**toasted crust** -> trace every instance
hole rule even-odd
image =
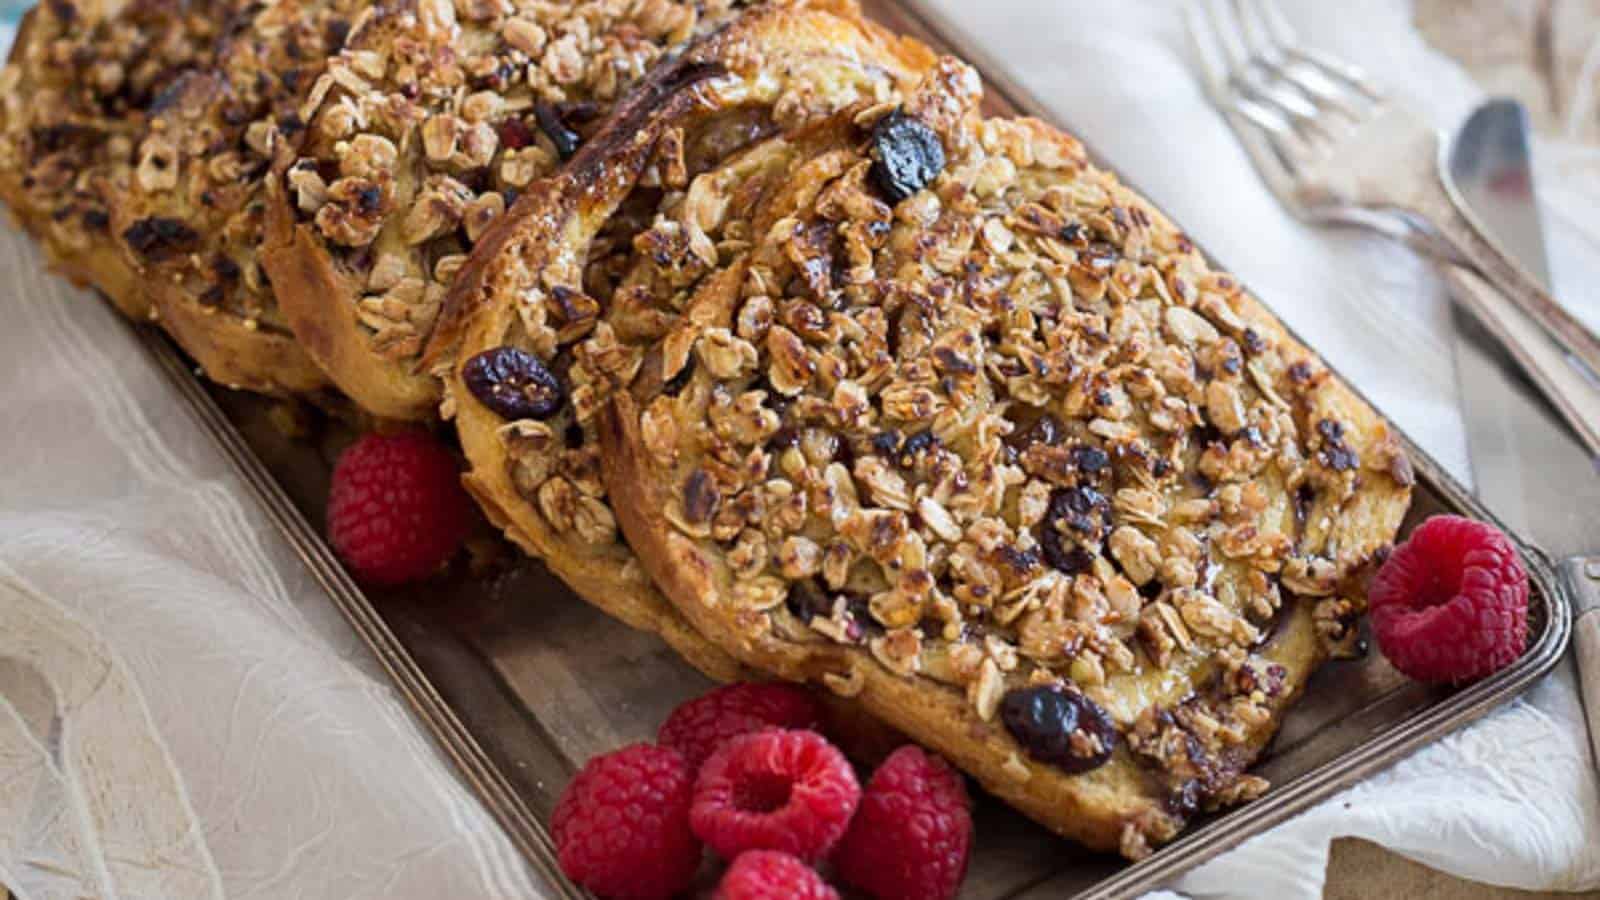
[[[112,229],[126,254],[145,274],[157,317],[214,381],[258,392],[281,395],[319,394],[331,389],[326,378],[289,332],[259,258],[265,227],[265,178],[274,154],[299,142],[304,130],[294,119],[305,95],[343,39],[359,6],[354,0],[281,0],[243,10],[227,27],[213,65],[182,74],[149,109],[149,125],[136,146],[134,173],[112,202]]]
[[[52,266],[77,285],[96,288],[129,318],[146,319],[152,307],[136,267],[122,255],[110,231],[110,204],[130,177],[133,145],[146,128],[146,104],[179,74],[211,63],[215,18],[225,5],[167,0],[134,0],[130,2],[41,4],[24,15],[0,81],[0,195],[18,223],[42,245]]]
[[[1140,197],[1087,164],[1078,143],[1033,120],[977,122],[970,75],[954,63],[941,66],[903,108],[937,134],[951,159],[937,179],[899,204],[885,204],[869,179],[867,124],[891,120],[865,109],[842,128],[770,140],[790,181],[761,189],[759,204],[703,222],[689,203],[672,204],[635,245],[643,249],[612,300],[609,323],[620,332],[656,322],[661,335],[603,421],[601,457],[621,527],[643,565],[696,630],[747,664],[795,680],[822,681],[955,762],[1028,815],[1087,846],[1136,857],[1175,835],[1192,813],[1253,797],[1267,785],[1244,772],[1363,603],[1365,568],[1392,541],[1409,501],[1410,470],[1387,426],[1229,277],[1211,271],[1175,227]],[[1116,728],[1115,745],[1082,731],[1083,763],[1058,768],[999,714],[1001,706],[1039,690],[1065,691]],[[701,227],[727,251],[710,267],[672,255],[674,236]],[[740,183],[717,172],[701,176],[716,192]],[[706,272],[684,284],[684,265]],[[919,428],[916,449],[897,449]]]
[[[999,723],[978,721],[963,690],[907,680],[882,667],[844,653],[824,653],[751,637],[746,624],[726,615],[727,599],[736,591],[736,578],[724,561],[681,536],[661,512],[676,500],[656,482],[655,466],[639,453],[638,410],[625,394],[604,420],[607,474],[619,520],[643,566],[655,577],[657,587],[687,613],[696,631],[742,663],[789,680],[823,684],[852,698],[858,707],[941,754],[977,780],[984,789],[1060,835],[1102,852],[1135,851],[1172,838],[1182,829],[1186,816],[1168,807],[1159,782],[1127,756],[1119,756],[1085,776],[1068,776],[1022,760],[1015,742]],[[1216,766],[1219,777],[1237,776],[1255,759],[1326,654],[1318,639],[1311,603],[1296,603],[1287,610],[1271,641],[1257,652],[1262,661],[1283,667],[1284,692],[1274,699],[1269,720]]]
[[[658,0],[644,4],[596,0],[517,7],[400,0],[378,8],[330,67],[330,80],[310,97],[306,143],[280,165],[271,210],[273,224],[264,255],[284,316],[307,350],[349,396],[373,413],[401,420],[435,416],[440,396],[439,378],[419,360],[455,269],[493,221],[533,179],[552,173],[562,156],[547,129],[571,116],[574,135],[587,130],[655,60],[725,23],[736,11],[730,1]]]
[[[545,271],[569,265],[571,248],[587,246],[646,167],[655,142],[636,129],[662,108],[706,114],[723,107],[706,78],[742,51],[780,46],[796,54],[842,53],[873,61],[905,82],[933,58],[921,45],[893,38],[858,19],[851,4],[826,2],[801,9],[775,9],[752,13],[669,67],[658,69],[621,104],[612,118],[559,175],[534,183],[482,239],[456,279],[435,332],[428,358],[441,366],[506,343],[524,332],[517,302]],[[653,586],[615,530],[600,482],[591,408],[578,422],[571,407],[549,423],[525,423],[548,442],[536,448],[521,448],[513,426],[474,398],[462,382],[460,365],[448,365],[447,396],[471,470],[465,482],[493,520],[523,549],[542,560],[587,600],[625,623],[659,634],[699,669],[726,680],[748,672],[728,653],[696,632]],[[546,481],[529,483],[532,468],[599,498],[599,509],[589,508],[582,529],[551,518],[568,512],[558,504],[540,505],[538,490]],[[723,80],[722,91],[757,78],[749,69]],[[575,427],[583,433],[578,447],[564,447],[561,436]],[[748,98],[751,107],[771,102],[771,96]],[[781,75],[765,88],[782,88]]]

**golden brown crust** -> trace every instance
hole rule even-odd
[[[1121,756],[1087,776],[1071,777],[1023,762],[1014,741],[998,723],[975,720],[964,692],[949,687],[932,687],[903,679],[879,666],[858,664],[843,654],[796,653],[792,648],[751,638],[747,631],[718,611],[736,588],[728,567],[681,536],[661,512],[676,500],[656,482],[652,464],[639,454],[638,411],[625,393],[603,421],[608,480],[620,523],[641,563],[655,577],[657,587],[691,618],[695,630],[745,664],[790,680],[824,684],[853,698],[857,707],[940,753],[977,780],[989,792],[1061,835],[1103,852],[1135,851],[1175,837],[1186,819],[1152,798],[1151,778],[1130,759]],[[1310,603],[1291,605],[1269,644],[1258,652],[1262,661],[1281,666],[1286,692],[1273,700],[1270,724],[1255,731],[1227,765],[1235,773],[1242,771],[1269,742],[1285,714],[1323,658]],[[1129,844],[1130,824],[1137,839]]]
[[[361,4],[351,0],[282,0],[245,9],[229,23],[212,65],[176,77],[148,111],[148,126],[136,145],[132,173],[111,201],[112,229],[127,256],[145,274],[157,317],[213,380],[258,392],[282,395],[320,394],[330,388],[325,376],[295,340],[281,314],[259,258],[265,227],[265,176],[274,155],[299,142],[304,130],[294,117],[304,95],[324,69],[328,55],[337,48]]]
[[[41,243],[52,266],[75,284],[97,289],[129,318],[144,319],[151,308],[136,267],[121,254],[110,230],[110,203],[130,175],[133,145],[146,126],[145,106],[179,74],[210,63],[216,16],[225,16],[227,5],[164,0],[81,4],[59,0],[34,7],[23,17],[0,81],[0,196],[21,226]]]
[[[483,237],[453,287],[430,349],[431,358],[447,363],[459,348],[463,360],[482,350],[498,346],[524,327],[514,301],[544,272],[571,271],[564,248],[587,245],[646,166],[655,141],[640,136],[636,127],[663,103],[680,112],[695,108],[708,115],[719,106],[715,95],[707,95],[707,65],[729,57],[734,50],[782,46],[808,54],[838,51],[878,60],[905,81],[932,57],[918,44],[892,38],[858,20],[851,4],[815,3],[810,8],[754,13],[688,56],[674,70],[654,72],[559,176],[534,183],[511,210]],[[509,423],[476,400],[463,385],[460,365],[450,365],[447,386],[456,426],[471,469],[466,483],[493,520],[524,550],[542,559],[579,594],[617,619],[659,634],[701,670],[725,680],[745,671],[726,651],[698,634],[653,586],[615,530],[599,477],[591,408],[580,424],[569,407],[549,423]],[[581,434],[578,447],[563,447],[563,435],[576,428]],[[583,500],[581,521],[552,521],[572,514],[575,500]],[[772,101],[772,97],[748,97],[752,108]],[[521,442],[534,438],[545,442],[532,448]],[[782,87],[781,76],[767,87]]]
[[[1229,277],[1210,271],[1181,234],[1144,200],[1087,164],[1077,143],[1033,120],[979,122],[963,67],[947,64],[904,106],[905,116],[937,134],[950,160],[926,187],[885,204],[874,158],[899,113],[862,109],[842,136],[820,131],[768,141],[790,182],[731,203],[705,200],[741,182],[710,172],[663,209],[611,300],[607,325],[655,342],[602,428],[602,460],[621,526],[645,568],[696,629],[745,663],[795,680],[821,680],[972,772],[987,788],[1067,837],[1136,857],[1173,835],[1193,812],[1252,798],[1267,786],[1244,771],[1361,606],[1366,565],[1392,540],[1409,499],[1409,468],[1385,425]],[[1071,697],[1083,712],[1064,762],[1013,714],[1046,691]],[[679,250],[684,235],[719,249],[718,259]]]
[[[274,194],[272,216],[283,221],[265,252],[283,313],[312,356],[359,405],[385,417],[414,419],[434,416],[439,400],[439,378],[418,358],[432,331],[442,298],[465,254],[530,182],[555,170],[565,150],[552,136],[575,139],[593,126],[632,81],[640,77],[664,54],[722,25],[737,9],[730,0],[585,0],[562,4],[437,3],[432,0],[404,0],[378,7],[331,66],[329,83],[314,90],[306,108],[308,140],[275,175],[288,186]]]

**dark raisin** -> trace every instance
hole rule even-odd
[[[561,159],[566,160],[575,154],[581,145],[582,139],[578,133],[569,128],[555,107],[547,103],[539,103],[534,106],[535,118],[540,128],[551,141]]]
[[[191,82],[188,78],[179,77],[168,84],[156,95],[147,108],[147,112],[152,115],[158,115],[175,105],[183,95],[187,87]]]
[[[776,454],[799,446],[801,438],[799,430],[793,427],[783,427],[778,430],[769,440],[766,446],[767,452]]]
[[[1074,465],[1078,470],[1091,475],[1096,475],[1105,470],[1110,464],[1109,455],[1102,449],[1092,445],[1080,445],[1070,448],[1069,457]]]
[[[377,213],[381,207],[382,201],[381,189],[376,186],[367,186],[358,189],[356,198],[358,210],[365,215],[371,215]]]
[[[212,271],[221,281],[232,282],[238,279],[241,274],[241,267],[231,258],[224,255],[217,255],[212,262]]]
[[[1293,499],[1293,508],[1297,528],[1302,530],[1308,518],[1310,509],[1315,500],[1315,490],[1308,481],[1300,485],[1295,492]]]
[[[1348,447],[1342,444],[1328,446],[1318,456],[1326,467],[1335,471],[1352,471],[1358,468],[1360,464],[1358,455]]]
[[[1056,686],[1046,685],[1010,691],[1002,701],[1001,716],[1008,730],[1033,758],[1054,765],[1071,775],[1096,769],[1109,759],[1117,743],[1117,733],[1110,717],[1098,704],[1076,691]]]
[[[1089,537],[1101,537],[1111,523],[1111,512],[1109,499],[1093,488],[1083,484],[1054,491],[1051,498],[1051,512],[1074,531]]]
[[[1167,808],[1180,818],[1186,819],[1194,815],[1199,809],[1202,787],[1199,779],[1187,779],[1180,785],[1172,789],[1166,801]]]
[[[569,449],[577,449],[583,446],[585,439],[584,429],[577,422],[573,422],[564,429],[563,437],[565,446]]]
[[[157,259],[192,248],[199,238],[198,234],[179,219],[162,217],[149,217],[136,221],[124,231],[122,236],[132,250],[143,258]]]
[[[513,347],[499,347],[480,353],[468,360],[462,369],[463,381],[475,398],[505,419],[546,419],[557,413],[566,402],[565,391],[561,383],[536,356]]]
[[[1258,332],[1247,326],[1242,335],[1244,347],[1247,353],[1253,356],[1262,354],[1266,349],[1268,345]]]
[[[943,147],[937,134],[925,124],[897,110],[877,121],[872,130],[872,163],[870,177],[891,203],[897,204],[923,189],[943,170],[946,161]]]
[[[931,431],[925,430],[909,436],[900,448],[900,465],[908,468],[915,464],[917,457],[938,445],[938,439]]]
[[[1020,452],[1036,444],[1041,444],[1053,446],[1059,444],[1064,436],[1061,422],[1053,415],[1047,413],[1034,420],[1028,427],[1015,429],[1007,439],[1007,443]]]
[[[860,643],[870,637],[884,634],[885,627],[872,615],[867,597],[851,594],[846,596],[847,607],[851,620],[846,632],[848,637]]]
[[[901,443],[901,437],[897,430],[889,429],[876,433],[871,439],[871,445],[874,452],[881,455],[893,457],[898,456]]]
[[[330,54],[342,48],[351,30],[352,23],[343,19],[334,19],[327,25],[325,38]]]
[[[792,614],[803,622],[809,623],[815,616],[820,615],[825,617],[831,615],[832,603],[828,597],[817,585],[814,579],[806,579],[792,583],[786,601],[786,606]]]
[[[1078,246],[1087,246],[1087,230],[1082,224],[1075,222],[1065,224],[1061,229],[1060,237],[1066,243]]]
[[[686,479],[683,494],[683,507],[686,520],[695,524],[709,523],[714,515],[720,501],[720,496],[710,475],[703,469],[696,468]]]
[[[996,558],[1002,564],[1019,580],[1029,575],[1039,564],[1039,554],[1037,548],[1030,548],[1024,551],[1009,545],[1002,545],[996,552]]]
[[[1089,568],[1093,561],[1093,554],[1084,547],[1076,544],[1067,545],[1065,532],[1070,531],[1084,540],[1096,544],[1102,539],[1112,523],[1110,505],[1105,496],[1092,488],[1082,485],[1054,490],[1051,494],[1046,514],[1038,529],[1037,538],[1048,564],[1067,575],[1076,574]]]

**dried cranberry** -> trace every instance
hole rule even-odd
[[[536,356],[513,347],[499,347],[477,354],[463,366],[462,377],[468,389],[479,401],[505,419],[546,419],[557,413],[565,404],[566,394],[560,380],[553,375]]]
[[[533,143],[534,139],[533,132],[521,118],[510,118],[501,123],[498,129],[498,135],[501,145],[509,150],[518,150],[526,147]]]
[[[874,183],[892,203],[897,204],[925,188],[944,168],[946,161],[944,150],[937,134],[924,123],[897,110],[880,119],[874,126],[871,134],[873,162],[869,173]]]
[[[1096,769],[1110,758],[1117,741],[1115,726],[1107,712],[1092,700],[1077,691],[1051,685],[1012,690],[1002,701],[1001,710],[1002,719],[1008,730],[1033,758],[1054,765],[1071,775]]]

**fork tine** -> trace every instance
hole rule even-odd
[[[1274,43],[1286,56],[1303,62],[1336,82],[1352,87],[1371,103],[1384,102],[1385,95],[1367,76],[1361,68],[1315,49],[1309,48],[1301,43],[1292,25],[1272,0],[1255,0],[1263,27]]]
[[[1296,160],[1308,155],[1296,133],[1294,122],[1280,110],[1258,102],[1236,90],[1241,62],[1249,58],[1241,46],[1227,44],[1227,30],[1219,25],[1214,9],[1207,8],[1207,0],[1184,0],[1182,10],[1207,91],[1213,102],[1223,113],[1269,188],[1293,207]]]
[[[1351,122],[1359,122],[1369,114],[1374,104],[1368,97],[1329,73],[1294,58],[1297,48],[1285,40],[1287,25],[1271,0],[1233,0],[1246,38],[1264,67],[1274,75],[1290,84],[1312,104],[1322,109],[1331,110]],[[1275,18],[1279,22],[1280,28],[1270,24]]]
[[[1181,7],[1191,45],[1199,62],[1205,88],[1214,103],[1220,107],[1225,107],[1229,102],[1227,85],[1233,69],[1222,48],[1218,46],[1219,37],[1208,15],[1200,6],[1205,0],[1185,0]]]

